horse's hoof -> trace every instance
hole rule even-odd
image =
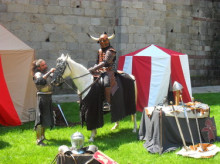
[[[133,129],[132,132],[135,133],[138,131],[135,129]]]
[[[112,131],[118,129],[119,125],[117,125],[111,128]]]

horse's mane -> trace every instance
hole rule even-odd
[[[64,60],[62,61],[67,60],[67,62],[75,63],[73,64],[75,65],[82,70],[86,71],[84,72],[89,72],[87,68],[81,64],[74,61],[69,54],[64,55],[63,53],[59,59],[60,59]]]

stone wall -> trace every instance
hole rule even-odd
[[[36,58],[43,58],[48,62],[50,67],[54,66],[57,58],[63,53],[69,53],[73,59],[87,67],[93,66],[96,59],[96,55],[99,45],[88,37],[86,33],[89,33],[94,36],[98,37],[101,33],[105,31],[110,35],[115,28],[116,34],[116,38],[110,42],[117,51],[118,56],[123,55],[141,48],[145,47],[150,44],[154,44],[188,54],[192,84],[193,86],[212,85],[220,85],[220,53],[220,38],[219,34],[220,20],[220,2],[216,0],[0,0],[0,23],[8,29],[23,41],[36,50]]]

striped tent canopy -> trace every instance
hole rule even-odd
[[[143,111],[144,107],[154,106],[159,104],[163,102],[164,97],[168,94],[169,85],[173,85],[175,81],[179,82],[183,86],[182,93],[183,101],[187,102],[191,101],[192,93],[188,59],[188,55],[158,46],[153,44],[146,47],[130,53],[119,57],[118,69],[130,74],[134,75],[136,79],[138,93],[137,96],[137,111]]]

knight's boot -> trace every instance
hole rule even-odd
[[[103,105],[103,111],[110,111],[111,109],[110,100],[111,102],[111,96],[110,98],[111,94],[110,96],[111,92],[111,87],[106,87],[105,90],[105,101]]]
[[[46,144],[43,143],[42,138],[42,126],[41,125],[37,125],[36,130],[37,144],[37,145],[41,146],[45,146]]]
[[[44,140],[46,140],[45,135],[45,128],[43,126],[41,129],[41,138],[42,142]]]

